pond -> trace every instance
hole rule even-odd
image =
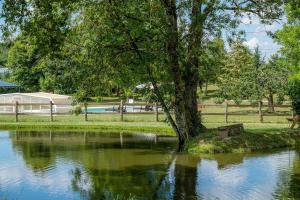
[[[238,199],[300,199],[300,151],[294,150],[286,150],[248,154],[222,154],[204,158],[183,154],[175,154],[176,144],[175,138],[158,137],[154,135],[136,134],[101,133],[59,132],[40,132],[34,131],[28,132],[0,131],[0,199],[44,199],[60,200],[69,199],[163,199],[223,199],[227,200]]]

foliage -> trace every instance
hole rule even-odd
[[[44,88],[56,88],[60,91],[66,89],[64,81],[72,83],[75,78],[75,93],[79,93],[81,99],[97,96],[115,86],[119,86],[125,91],[138,84],[150,82],[153,86],[155,95],[162,105],[173,128],[179,137],[183,141],[190,136],[198,135],[203,128],[197,109],[197,87],[200,81],[199,77],[201,66],[207,66],[211,69],[212,59],[204,55],[208,55],[210,42],[219,37],[224,29],[231,30],[236,28],[242,17],[252,14],[259,16],[264,23],[268,23],[279,17],[282,13],[282,0],[266,1],[257,2],[249,0],[227,1],[220,0],[214,1],[201,1],[191,0],[183,1],[167,0],[163,1],[157,0],[140,1],[130,0],[126,1],[112,0],[107,1],[71,0],[30,0],[26,1],[10,0],[4,0],[3,13],[6,22],[4,29],[6,35],[20,32],[35,40],[41,59],[48,57],[51,61],[42,67],[45,77],[41,82]],[[169,106],[165,101],[170,99],[175,112],[175,118],[171,115]],[[172,87],[160,87],[160,85],[172,85]],[[160,88],[169,88],[165,90]]]
[[[282,45],[281,52],[282,56],[284,60],[283,63],[289,68],[291,72],[289,90],[289,95],[291,99],[294,110],[296,114],[300,114],[300,104],[299,100],[300,96],[300,39],[299,41],[300,35],[300,20],[299,16],[300,8],[299,2],[295,1],[291,1],[286,5],[285,9],[288,21],[281,30],[276,33],[276,38],[278,42]]]
[[[253,79],[252,73],[256,72],[253,69],[252,55],[249,49],[248,49],[239,41],[238,41],[232,45],[231,50],[226,57],[227,62],[221,70],[222,70],[221,74],[218,79],[219,95],[221,97],[224,99],[233,99],[237,103],[241,103],[242,100],[249,98],[249,94],[252,94],[253,92],[248,90],[254,89],[250,87],[249,84],[252,84]]]
[[[226,54],[224,41],[220,38],[217,38],[213,40],[208,42],[206,47],[205,47],[204,51],[201,55],[200,61],[201,59],[202,65],[200,71],[200,81],[205,81],[206,84],[211,83],[216,83],[217,79],[220,74],[222,66],[226,63],[225,61]],[[198,84],[200,84],[200,87],[202,87],[202,82]]]
[[[295,80],[291,80],[289,86],[289,95],[292,101],[292,104],[294,112],[298,115],[300,115],[300,80],[298,79],[293,79]]]
[[[78,115],[82,114],[82,107],[79,105],[75,106],[74,105],[73,112],[76,116],[80,116]]]
[[[282,45],[282,47],[280,51],[285,61],[285,63],[284,64],[288,66],[292,72],[294,77],[298,77],[299,79],[300,67],[300,39],[299,41],[300,33],[300,21],[299,16],[300,4],[295,1],[290,1],[290,2],[286,4],[285,8],[286,14],[288,20],[287,22],[283,27],[283,28],[276,33],[275,38],[276,39],[278,43]]]
[[[12,47],[9,50],[8,55],[7,66],[12,72],[11,77],[12,81],[16,82],[20,87],[26,91],[39,91],[40,87],[39,80],[42,74],[38,67],[39,54],[36,46],[31,44],[33,43],[27,38],[19,37],[14,43]]]
[[[289,71],[282,63],[282,59],[276,55],[272,56],[267,64],[262,57],[258,47],[256,48],[254,54],[240,42],[237,43],[233,44],[231,52],[228,53],[227,58],[228,61],[222,69],[222,73],[219,77],[218,85],[220,89],[219,96],[225,99],[232,99],[239,103],[243,100],[249,99],[250,101],[255,102],[261,101],[263,98],[267,98],[269,102],[273,107],[273,95],[277,94],[279,101],[283,99],[286,93]]]
[[[287,94],[288,86],[288,78],[290,74],[290,70],[288,68],[285,64],[283,59],[277,55],[273,55],[266,64],[262,66],[260,77],[261,77],[261,81],[263,93],[265,98],[270,98],[270,94],[271,95],[277,94],[277,102],[278,104],[282,103],[285,97],[283,97]]]
[[[6,43],[0,43],[0,53],[1,51],[0,56],[0,67],[6,67],[7,60],[7,56],[9,47]]]

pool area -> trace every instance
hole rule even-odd
[[[110,106],[92,107],[88,107],[87,110],[88,113],[108,113],[119,112],[119,105],[114,105],[116,106]],[[124,106],[124,112],[137,112],[154,111],[155,109],[155,107],[146,108],[145,106],[133,106],[128,105]],[[83,111],[84,113],[84,108]],[[159,110],[161,110],[160,108]]]

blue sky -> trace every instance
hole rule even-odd
[[[243,43],[246,45],[251,49],[253,50],[258,44],[261,50],[261,51],[266,58],[268,58],[273,54],[274,54],[278,51],[280,47],[271,37],[267,35],[267,31],[274,32],[282,28],[283,24],[283,19],[282,22],[274,22],[273,24],[269,25],[265,25],[260,22],[259,18],[252,16],[250,20],[248,17],[246,17],[242,18],[242,22],[239,28],[242,30],[245,30],[246,34],[246,41]]]

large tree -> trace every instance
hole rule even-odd
[[[299,1],[291,1],[286,5],[285,10],[287,18],[287,22],[286,23],[281,30],[276,33],[275,37],[282,47],[280,52],[284,61],[283,64],[288,67],[291,72],[289,90],[289,94],[292,101],[293,108],[296,114],[300,116],[300,103],[299,99],[300,95],[300,89],[299,91],[300,85],[300,39],[299,41],[300,35],[300,5]]]
[[[126,1],[114,0],[95,1],[87,0],[82,1],[70,0],[55,0],[50,2],[46,0],[6,0],[3,7],[6,24],[6,30],[17,30],[28,33],[37,39],[42,52],[58,54],[62,44],[66,44],[70,31],[79,24],[85,24],[87,29],[79,29],[79,33],[93,33],[91,39],[95,45],[93,52],[101,58],[99,68],[109,66],[136,77],[141,81],[151,82],[154,88],[154,92],[165,111],[169,122],[178,136],[181,145],[189,137],[197,136],[204,127],[197,109],[197,88],[199,81],[199,71],[201,67],[201,56],[207,43],[223,30],[235,28],[241,18],[248,14],[257,15],[266,23],[279,17],[281,13],[282,0],[265,1],[257,0],[209,0],[205,1],[201,0],[154,0],[140,1],[130,0]],[[170,113],[170,108],[164,98],[165,94],[161,91],[159,86],[165,83],[171,83],[173,87],[169,94],[172,98],[172,106],[175,112],[175,119]]]

